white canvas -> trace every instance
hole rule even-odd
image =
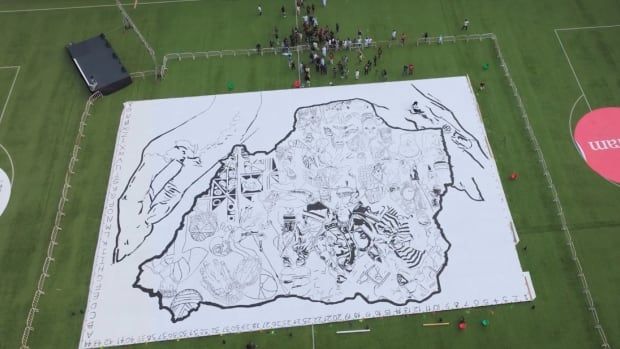
[[[121,118],[100,231],[80,347],[90,348],[377,317],[418,313],[533,300],[535,295],[528,273],[522,271],[515,248],[518,240],[474,95],[467,77],[449,78],[126,102]]]

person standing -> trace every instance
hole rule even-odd
[[[404,46],[406,41],[407,37],[405,33],[401,33],[400,42],[401,42],[401,46]]]
[[[281,10],[281,14],[283,18],[286,18],[286,10],[284,5],[282,5]]]
[[[355,72],[355,80],[359,80],[360,74],[359,69],[356,69]]]
[[[391,39],[392,41],[396,40],[397,34],[397,32],[394,28],[393,31],[391,33]]]
[[[339,33],[339,29],[340,29],[339,23],[336,23],[335,29],[336,27],[336,33]]]
[[[258,15],[261,16],[262,16],[263,10],[262,12],[262,7],[259,3],[257,10],[258,10]]]
[[[466,18],[463,23],[463,25],[461,29],[462,30],[463,30],[467,31],[470,23],[468,19]]]
[[[325,7],[327,6],[327,0],[322,0],[322,4],[324,8]]]

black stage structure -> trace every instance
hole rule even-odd
[[[129,85],[132,81],[130,75],[124,67],[103,33],[97,36],[78,43],[69,43],[66,47],[71,58],[90,92],[100,91],[103,95],[108,95]]]

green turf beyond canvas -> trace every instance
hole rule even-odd
[[[355,36],[358,28],[378,40],[387,40],[392,29],[408,33],[410,45],[385,49],[379,68],[388,70],[388,80],[399,80],[403,63],[416,64],[415,79],[468,74],[473,84],[485,81],[487,90],[476,95],[521,242],[518,246],[522,267],[531,273],[538,299],[532,304],[519,304],[303,327],[262,332],[200,338],[135,346],[153,348],[243,348],[251,340],[261,348],[392,348],[415,347],[446,348],[597,348],[602,345],[590,314],[551,194],[512,93],[490,40],[415,47],[413,41],[427,31],[431,36],[458,34],[464,17],[471,21],[469,33],[495,33],[546,159],[603,327],[611,347],[620,347],[620,274],[615,267],[619,259],[620,189],[591,171],[574,148],[569,131],[590,107],[620,106],[620,3],[611,0],[525,1],[408,1],[330,0],[324,10],[316,0],[318,21],[333,28],[337,22],[344,36]],[[150,58],[133,32],[124,32],[120,16],[112,1],[40,0],[22,1],[0,0],[0,66],[20,66],[16,80],[16,68],[0,69],[0,109],[11,92],[0,126],[0,142],[8,151],[16,169],[10,204],[0,218],[0,348],[19,348],[26,320],[41,272],[81,114],[88,94],[63,48],[66,43],[105,33],[130,72],[153,69]],[[259,56],[170,61],[165,79],[137,78],[131,86],[95,103],[85,131],[53,259],[28,342],[31,348],[76,348],[79,341],[100,220],[122,103],[131,100],[226,93],[228,81],[234,82],[236,92],[289,88],[297,76],[281,56]],[[282,19],[277,12],[282,3],[264,2],[264,16],[256,16],[257,1],[207,0],[150,4],[126,8],[161,60],[165,53],[251,48],[260,42],[265,48],[275,25],[283,33],[296,23],[290,0],[288,18]],[[313,87],[357,83],[352,79],[334,79],[330,76],[313,78]],[[370,334],[336,335],[337,330],[360,329],[370,327]],[[454,324],[465,316],[470,328],[460,332]],[[422,327],[440,319],[453,324],[443,327]],[[361,78],[360,83],[380,81],[378,74]],[[0,168],[7,170],[8,157],[0,152]],[[511,172],[519,172],[518,181],[507,180]],[[377,52],[368,48],[367,57]],[[489,320],[487,328],[479,322]]]

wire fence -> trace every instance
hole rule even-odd
[[[129,73],[132,79],[140,78],[144,79],[150,76],[156,76],[156,78],[158,74],[158,70],[148,70],[144,71],[141,71]]]
[[[169,61],[180,61],[188,59],[194,60],[198,59],[221,58],[232,56],[240,56],[244,57],[249,56],[257,56],[291,54],[295,52],[302,52],[311,50],[310,44],[303,44],[301,45],[286,47],[276,47],[245,49],[239,49],[219,50],[192,52],[178,52],[165,54],[160,68],[160,76],[164,77],[167,71]],[[490,39],[495,36],[491,33],[479,34],[418,38],[415,42],[415,46],[449,43],[476,41],[481,41],[485,39]],[[396,41],[381,40],[368,43],[360,43],[354,42],[346,46],[339,46],[338,51],[351,51],[369,48],[376,48],[381,46],[388,47],[399,45]]]
[[[69,198],[69,192],[71,179],[75,171],[75,166],[77,162],[82,140],[85,136],[84,130],[86,126],[86,122],[90,115],[90,110],[94,103],[103,96],[100,92],[96,92],[87,99],[80,121],[78,132],[76,136],[70,159],[65,176],[60,198],[57,207],[55,219],[42,268],[37,285],[27,317],[25,327],[22,336],[20,349],[29,349],[28,343],[30,333],[34,330],[33,323],[35,317],[39,310],[39,301],[41,296],[45,294],[45,283],[50,274],[49,268],[55,260],[54,255],[55,246],[58,245],[57,239],[60,232],[62,230],[61,225],[62,219],[65,214],[64,207]]]
[[[135,32],[139,39],[146,49],[153,62],[155,72],[158,71],[158,63],[155,51],[147,41],[124,8],[120,0],[116,0],[116,5],[120,11],[123,18],[123,22],[126,24],[126,28],[129,27]]]

